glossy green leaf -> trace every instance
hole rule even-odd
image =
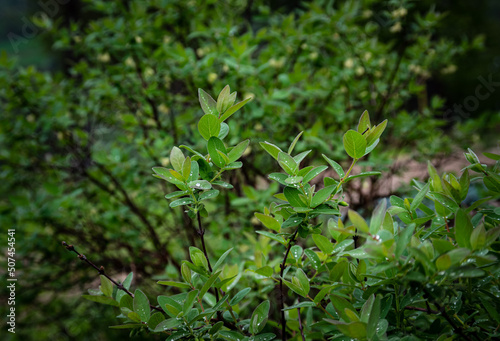
[[[221,117],[221,122],[225,121],[228,118],[233,115],[233,114],[247,103],[253,99],[250,97],[234,105],[227,109]]]
[[[198,200],[200,201],[209,199],[217,197],[219,195],[219,191],[217,190],[212,190],[214,189],[206,191],[205,191],[200,194]]]
[[[279,233],[281,229],[281,226],[279,222],[275,218],[257,212],[256,214],[255,212],[255,217],[266,227],[275,231]]]
[[[182,175],[185,181],[187,181],[191,175],[191,161],[190,157],[186,157],[186,158],[183,164],[182,171]]]
[[[314,208],[318,206],[328,200],[336,188],[336,186],[329,186],[320,190],[314,195],[310,205],[313,209]]]
[[[230,300],[229,304],[232,306],[236,305],[237,304],[242,300],[243,300],[246,295],[251,291],[251,288],[245,288],[240,291]]]
[[[270,302],[267,300],[264,301],[257,306],[253,312],[251,317],[250,322],[249,332],[253,335],[257,334],[262,331],[265,326],[267,321],[270,308]]]
[[[219,276],[222,271],[223,270],[220,270],[213,273],[204,284],[199,293],[199,298],[202,299],[203,297],[207,292],[213,285]]]
[[[188,205],[194,203],[194,200],[191,198],[182,198],[171,202],[169,205],[172,209],[173,208],[183,205]]]
[[[346,308],[352,311],[356,311],[356,310],[350,302],[343,298],[332,294],[330,297],[331,302],[339,316],[345,321],[349,321],[349,318],[345,311]]]
[[[368,338],[370,339],[374,337],[377,331],[377,327],[380,320],[381,299],[381,295],[377,295],[375,298],[371,311],[369,316],[366,330]]]
[[[191,181],[188,185],[190,188],[202,190],[208,190],[212,188],[212,186],[210,182],[205,180],[194,180],[196,181]]]
[[[367,146],[370,146],[374,144],[380,137],[384,131],[387,125],[388,121],[389,120],[385,120],[375,127],[372,128],[366,138],[367,142]]]
[[[407,246],[410,241],[412,236],[415,229],[415,225],[414,224],[410,224],[410,225],[403,229],[398,235],[395,252],[395,257],[398,261],[399,260],[404,251],[407,247]]]
[[[207,270],[208,270],[208,263],[206,258],[203,252],[199,249],[195,247],[189,247],[190,258],[192,262],[195,266],[201,267]]]
[[[291,155],[293,151],[296,144],[303,133],[303,131],[301,132],[295,137],[288,150],[288,154]]]
[[[413,211],[417,209],[420,205],[427,194],[429,190],[430,186],[430,182],[429,182],[420,190],[412,201],[410,209]]]
[[[369,233],[369,229],[368,225],[364,219],[356,212],[352,210],[348,210],[348,216],[350,220],[356,228],[360,231],[365,233]]]
[[[278,147],[277,146],[266,141],[265,142],[261,142],[259,143],[263,149],[267,151],[274,159],[278,160],[279,153],[283,151]]]
[[[198,94],[199,100],[201,107],[205,114],[210,114],[216,116],[218,116],[217,107],[217,105],[215,101],[210,95],[200,88],[198,90]]]
[[[346,153],[354,159],[358,159],[362,157],[365,153],[367,145],[366,140],[363,135],[358,132],[353,130],[349,130],[344,134],[343,141],[344,146]]]
[[[215,137],[211,137],[208,141],[207,145],[207,149],[210,156],[212,162],[216,165],[221,168],[225,166],[226,165],[226,161],[223,156],[222,156],[217,152],[220,151],[224,153],[226,152],[226,150],[225,146],[223,143],[219,138]]]
[[[340,179],[344,177],[345,175],[345,174],[342,167],[336,162],[327,157],[326,155],[322,154],[323,157],[335,171],[339,176]]]
[[[457,244],[461,247],[467,248],[471,248],[471,235],[473,231],[473,227],[469,217],[467,213],[462,209],[458,209],[455,220],[455,236]]]
[[[314,251],[310,249],[306,249],[304,252],[310,262],[312,267],[317,271],[318,271],[321,266],[321,262],[318,255]]]
[[[196,299],[198,295],[198,290],[189,291],[184,302],[182,312],[183,310],[184,315],[187,315],[191,310]],[[200,299],[202,298],[201,291],[200,293]]]
[[[229,107],[231,105],[230,100],[230,89],[229,85],[226,85],[219,94],[218,98],[217,99],[216,107],[219,114],[223,114]]]
[[[300,197],[301,193],[298,189],[290,187],[285,187],[284,191],[283,192],[287,200],[290,204],[291,206],[296,207],[307,207],[306,203]]]
[[[298,170],[298,165],[293,158],[289,155],[283,152],[279,152],[278,157],[278,162],[279,164],[285,172],[292,176],[296,175],[296,174]]]
[[[109,279],[102,275],[100,275],[101,284],[100,289],[101,291],[105,296],[112,297],[113,291],[113,284]]]
[[[182,168],[185,160],[185,156],[179,148],[174,146],[171,151],[170,156],[170,162],[175,170],[180,173],[182,172]]]
[[[140,289],[136,289],[134,293],[134,294],[133,304],[134,312],[138,314],[142,322],[146,322],[149,320],[151,311],[149,301],[147,297]]]
[[[371,127],[370,119],[369,114],[367,110],[365,110],[361,116],[358,123],[357,130],[360,134],[367,134],[365,131],[369,130]]]
[[[165,316],[161,313],[159,312],[155,312],[157,313],[152,314],[150,318],[147,323],[149,328],[153,330],[158,326],[158,324],[165,320]]]
[[[198,124],[198,130],[201,135],[205,140],[209,140],[212,137],[217,137],[220,131],[221,127],[219,120],[216,116],[208,114],[205,114],[200,120]]]
[[[230,254],[233,249],[234,248],[231,248],[224,252],[213,267],[213,271],[217,271],[223,264],[228,255]]]
[[[312,150],[308,150],[298,154],[295,156],[293,158],[297,165],[299,165],[302,161],[311,151]]]
[[[286,242],[283,237],[280,236],[266,231],[256,231],[256,233],[263,235],[284,245],[286,244]]]
[[[249,144],[250,140],[248,140],[248,139],[244,141],[235,146],[231,151],[227,154],[230,162],[233,162],[238,160],[242,155],[247,148]]]
[[[177,186],[184,186],[183,181],[180,180],[176,178],[171,174],[169,169],[162,167],[152,167],[153,170],[159,178],[167,181]]]
[[[328,168],[327,166],[319,166],[312,169],[304,175],[302,181],[304,182],[302,183],[307,183],[312,180]]]
[[[333,253],[334,249],[334,245],[331,243],[329,239],[322,235],[318,234],[314,234],[313,233],[312,238],[317,247],[325,254],[329,255]]]

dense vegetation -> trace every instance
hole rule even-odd
[[[414,334],[423,337],[480,332],[492,336],[498,323],[498,302],[490,286],[498,284],[496,228],[498,213],[485,202],[470,206],[481,197],[498,200],[497,168],[480,169],[473,153],[468,155],[476,173],[442,177],[430,166],[430,181],[413,183],[421,197],[407,200],[391,197],[391,208],[380,190],[384,177],[404,172],[404,168],[394,167],[399,157],[421,160],[436,159],[457,148],[465,148],[489,137],[498,123],[497,113],[475,121],[447,111],[451,104],[427,88],[435,75],[454,73],[457,58],[482,48],[482,38],[451,41],[435,34],[444,15],[405,0],[396,4],[370,1],[328,3],[317,1],[282,7],[260,1],[220,3],[208,1],[157,1],[142,2],[84,1],[82,20],[66,23],[56,17],[37,22],[61,57],[61,72],[44,72],[32,67],[20,67],[13,58],[0,56],[0,163],[2,168],[0,224],[17,229],[17,255],[20,286],[18,338],[86,339],[111,339],[123,332],[106,330],[117,313],[81,299],[75,294],[94,286],[95,272],[79,263],[59,245],[64,240],[105,268],[108,276],[122,280],[133,270],[135,290],[139,285],[155,306],[155,295],[169,296],[203,289],[199,279],[211,275],[199,269],[198,278],[177,287],[159,287],[155,280],[179,281],[189,259],[195,264],[192,246],[199,246],[198,212],[211,214],[202,218],[208,250],[203,255],[213,263],[233,247],[221,270],[220,279],[238,277],[220,286],[230,304],[236,292],[252,288],[244,300],[233,304],[243,320],[251,317],[256,305],[269,299],[271,315],[265,332],[278,334],[280,320],[273,282],[281,277],[279,265],[294,235],[255,234],[263,219],[280,232],[288,214],[275,208],[273,195],[293,185],[281,176],[268,178],[277,168],[259,142],[270,141],[283,150],[300,131],[304,132],[292,150],[311,151],[301,164],[302,169],[332,165],[325,173],[327,183],[316,179],[316,189],[332,186],[344,176],[334,171],[346,171],[359,154],[346,152],[341,136],[351,128],[369,139],[357,128],[360,113],[367,109],[373,123],[388,120],[380,145],[357,163],[356,172],[382,171],[382,176],[372,176],[337,185],[350,207],[348,217],[326,221],[323,216],[299,223],[305,231],[287,261],[285,284],[312,278],[311,293],[330,285],[322,301],[303,303],[302,310],[305,332],[315,336],[311,321],[321,322],[321,306],[340,324],[321,323],[318,330],[349,335],[349,330],[374,332],[367,311],[379,312],[388,335]],[[229,158],[230,148],[247,139],[251,141],[241,157],[242,166],[221,178],[235,187],[207,200],[206,207],[189,209],[169,208],[162,195],[174,191],[174,185],[150,177],[151,167],[179,167],[171,157],[175,146],[186,145],[202,154],[189,153],[190,162],[209,154],[216,170],[226,160],[206,148],[207,141],[198,132],[198,121],[207,114],[194,100],[200,87],[215,96],[228,84],[240,91],[238,99],[254,98],[222,127],[230,132],[217,149]],[[287,310],[287,334],[299,337],[297,310]],[[104,277],[100,293],[121,303],[122,293],[113,289]],[[285,303],[289,309],[304,292],[292,286]],[[208,288],[203,298],[211,306],[216,291]],[[473,197],[463,203],[471,178]],[[471,271],[459,278],[456,269]],[[347,287],[330,287],[341,280]],[[201,308],[188,305],[186,313]],[[198,165],[201,179],[209,180]],[[382,256],[397,255],[396,259],[384,260]],[[463,235],[454,230],[464,225]]]

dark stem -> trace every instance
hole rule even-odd
[[[112,282],[113,284],[117,286],[117,288],[123,291],[133,298],[134,298],[134,294],[124,287],[123,284],[119,283],[112,278],[106,274],[103,266],[99,267],[89,260],[85,255],[81,254],[75,249],[73,245],[69,245],[64,241],[63,240],[62,244],[68,251],[76,253],[79,259],[85,262],[96,270],[97,270],[100,275],[102,275]],[[157,307],[150,304],[150,308],[162,312],[164,311],[162,309]]]
[[[286,324],[284,306],[284,300],[283,281],[284,271],[286,264],[286,260],[297,234],[299,229],[297,227],[297,229],[292,236],[287,247],[287,249],[282,263],[280,266],[281,271],[280,272],[280,283],[279,287],[280,291],[280,305],[281,315],[282,335],[282,341],[286,341]]]
[[[300,308],[297,308],[298,315],[299,327],[300,333],[303,341],[305,341],[305,338],[303,330],[302,321],[301,322]]]
[[[204,238],[205,230],[202,225],[201,221],[201,217],[199,212],[197,212],[198,229],[198,233],[200,237],[204,254],[207,260],[208,266],[210,273],[212,273],[213,272],[208,254],[207,252],[205,243]],[[218,290],[214,287],[215,291],[216,301],[219,301],[219,295]],[[219,311],[218,314],[220,313]]]

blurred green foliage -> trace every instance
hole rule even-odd
[[[18,298],[20,312],[17,337],[26,339],[49,334],[54,340],[110,338],[99,317],[79,323],[80,316],[105,316],[74,296],[68,299],[55,294],[86,288],[95,275],[79,264],[59,245],[61,240],[80,245],[81,251],[119,275],[134,270],[138,282],[151,277],[159,278],[176,274],[196,236],[189,220],[181,209],[170,210],[160,194],[172,189],[150,177],[150,168],[169,164],[170,147],[181,142],[198,148],[195,124],[203,112],[192,102],[198,87],[217,94],[226,83],[243,91],[242,98],[252,95],[259,99],[247,105],[237,121],[229,122],[232,133],[228,144],[251,137],[253,152],[242,158],[247,167],[232,177],[236,194],[225,193],[206,209],[218,213],[207,221],[212,252],[220,255],[236,242],[227,239],[235,233],[243,238],[253,231],[249,223],[253,210],[262,210],[276,189],[262,180],[272,167],[255,144],[268,138],[281,146],[292,131],[305,131],[296,149],[313,148],[313,157],[325,153],[341,162],[347,159],[338,138],[332,138],[353,125],[362,110],[369,109],[375,122],[390,118],[385,147],[375,152],[365,165],[388,164],[399,153],[425,159],[446,153],[458,141],[462,146],[480,138],[471,132],[490,129],[498,123],[498,115],[490,115],[478,124],[454,124],[449,136],[441,133],[454,117],[443,119],[445,99],[428,95],[427,86],[435,74],[449,69],[459,56],[482,47],[482,39],[465,39],[459,43],[442,38],[436,31],[442,16],[431,8],[422,8],[409,1],[393,2],[372,1],[346,2],[312,1],[284,5],[259,1],[148,1],[81,1],[81,20],[67,21],[57,16],[34,19],[46,41],[61,55],[59,72],[42,72],[31,66],[23,67],[4,53],[0,58],[0,158],[1,172],[0,225],[17,229],[17,250],[19,285],[24,289]],[[159,290],[148,281],[142,285],[152,293]],[[37,45],[37,36],[22,44],[27,47]]]

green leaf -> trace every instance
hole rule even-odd
[[[169,205],[172,209],[173,208],[183,205],[188,205],[194,203],[194,200],[191,198],[182,198],[177,200],[176,200],[170,203]]]
[[[365,220],[356,212],[352,210],[348,210],[348,216],[350,220],[356,228],[360,231],[368,234],[369,232],[369,228]]]
[[[246,337],[235,331],[229,331],[223,330],[219,332],[219,335],[223,338],[229,341],[242,341],[246,339]]]
[[[153,330],[156,328],[158,324],[165,320],[165,318],[163,314],[159,312],[155,312],[157,313],[152,314],[150,318],[147,323],[149,328]]]
[[[299,216],[295,214],[291,216],[286,220],[285,220],[281,226],[282,229],[284,229],[297,226],[301,223],[302,223],[303,219]]]
[[[168,286],[176,287],[181,288],[191,288],[191,286],[189,284],[181,282],[169,281],[158,281],[157,284]]]
[[[452,265],[450,256],[447,254],[443,254],[437,258],[435,262],[437,270],[439,271],[443,271],[446,270],[452,266],[450,265]]]
[[[266,227],[275,231],[279,233],[281,229],[281,226],[279,222],[274,218],[273,217],[256,212],[255,217]]]
[[[495,192],[496,193],[500,193],[500,176],[498,176],[498,175],[488,171],[486,176],[483,177],[483,181],[485,186],[491,191]]]
[[[288,150],[288,154],[291,155],[294,148],[299,139],[303,133],[303,131],[299,133],[295,138],[291,144]]]
[[[417,194],[413,200],[411,204],[410,210],[413,211],[417,209],[420,205],[427,194],[429,190],[430,186],[430,182],[428,182]]]
[[[216,136],[221,140],[222,140],[228,135],[229,131],[229,127],[226,123],[222,122],[221,123],[221,128],[218,135]]]
[[[182,175],[185,181],[187,181],[191,175],[191,161],[190,157],[187,157],[184,162],[183,164],[182,171]]]
[[[219,195],[219,191],[217,190],[207,190],[209,191],[202,192],[199,196],[198,200],[200,201],[209,199],[217,197]]]
[[[399,260],[404,251],[407,247],[407,246],[410,241],[412,236],[415,229],[415,224],[410,224],[405,228],[398,234],[398,238],[396,243],[395,256],[395,260]]]
[[[172,199],[184,196],[189,194],[189,191],[176,191],[165,195],[165,198],[170,200],[171,199]]]
[[[117,301],[110,297],[105,296],[89,295],[82,295],[82,297],[88,300],[99,303],[114,306],[119,306],[119,304]]]
[[[303,251],[302,247],[298,245],[293,245],[290,250],[290,254],[295,260],[299,260],[302,257]]]
[[[286,184],[291,184],[291,185],[299,183],[303,180],[303,177],[301,176],[291,176],[293,177],[288,177],[285,181]]]
[[[182,173],[183,164],[185,160],[185,156],[179,148],[174,146],[171,151],[170,156],[170,162],[175,170],[180,173],[181,171]]]
[[[382,199],[376,207],[374,211],[373,212],[372,217],[370,221],[370,225],[369,230],[371,234],[377,234],[381,227],[385,217],[386,213],[386,206],[387,204],[386,199]]]
[[[354,159],[358,159],[362,157],[365,153],[367,145],[365,138],[358,132],[353,130],[349,130],[344,134],[343,141],[344,146],[346,153]]]
[[[345,174],[341,166],[336,162],[327,157],[326,155],[322,154],[323,157],[335,171],[339,176],[339,178],[343,178],[345,175]]]
[[[323,319],[327,322],[335,325],[337,329],[345,335],[351,338],[358,340],[366,340],[366,334],[367,336],[366,327],[366,323],[358,321],[347,323],[342,322],[329,319]]]
[[[249,332],[253,335],[257,334],[262,331],[265,326],[267,321],[270,308],[270,304],[269,300],[266,300],[257,306],[257,307],[253,312],[250,321]]]
[[[209,140],[212,137],[217,137],[220,131],[221,127],[221,125],[217,117],[213,115],[207,114],[200,119],[200,120],[198,124],[198,129],[201,135],[205,140]]]
[[[372,127],[371,126],[369,114],[367,110],[365,110],[361,116],[358,123],[357,130],[360,134],[367,133],[364,132],[368,130]]]
[[[239,303],[251,290],[252,289],[248,287],[248,288],[243,289],[236,294],[230,301],[229,303],[232,307],[233,306]]]
[[[305,296],[307,296],[309,293],[310,289],[310,285],[309,280],[304,272],[301,268],[298,268],[295,274],[295,278],[297,278],[300,286],[303,290],[305,292]]]
[[[285,187],[283,192],[288,202],[289,202],[291,206],[296,207],[307,207],[306,203],[300,198],[301,193],[298,189],[290,187]]]
[[[304,252],[309,260],[313,268],[317,271],[318,271],[321,266],[321,262],[318,255],[314,251],[310,249],[306,249]]]
[[[470,185],[470,178],[469,174],[468,169],[465,169],[462,174],[459,180],[460,190],[460,197],[461,201],[465,200],[466,197],[468,193]]]
[[[167,315],[174,318],[178,316],[182,309],[182,306],[172,298],[171,297],[163,296],[158,296],[157,300],[160,307],[164,310]]]
[[[330,297],[331,302],[339,316],[345,321],[350,321],[349,317],[345,312],[346,308],[352,311],[357,311],[354,307],[350,302],[345,299],[340,297],[333,294],[331,294]]]
[[[256,231],[256,233],[263,235],[284,245],[286,244],[286,241],[281,236],[265,231]]]
[[[112,297],[113,291],[113,284],[109,279],[102,275],[100,275],[101,284],[100,289],[103,294],[108,297]]]
[[[133,304],[134,312],[138,314],[142,322],[146,322],[149,320],[151,311],[149,301],[147,297],[140,289],[136,289],[134,293],[134,297]]]
[[[196,180],[188,183],[188,185],[190,188],[202,190],[208,190],[212,188],[212,186],[210,182],[205,180]]]
[[[285,311],[292,310],[299,308],[314,307],[316,307],[316,304],[313,302],[308,301],[304,302],[301,302],[297,304],[287,307],[284,309]]]
[[[330,241],[329,239],[322,235],[318,234],[313,234],[312,237],[313,240],[316,245],[324,254],[328,255],[332,254],[334,250],[334,246]]]
[[[461,247],[467,248],[471,249],[471,235],[473,231],[473,227],[469,217],[467,213],[462,209],[458,209],[455,220],[455,236],[457,244]]]
[[[289,155],[283,152],[279,152],[278,157],[278,162],[282,168],[287,173],[292,176],[296,175],[296,174],[298,170],[298,165],[293,158]]]
[[[312,151],[310,150],[300,153],[293,157],[294,160],[297,164],[297,166],[301,163],[304,158]]]
[[[217,103],[216,107],[218,112],[222,114],[226,111],[231,104],[230,101],[230,89],[229,85],[226,85],[219,94],[218,98],[217,99]]]
[[[366,330],[368,338],[370,339],[374,337],[377,331],[377,326],[380,320],[381,297],[382,296],[378,295],[377,295],[374,302],[369,316]]]
[[[212,274],[204,284],[200,291],[199,296],[201,300],[203,297],[206,293],[212,286],[219,276],[222,271],[223,270],[220,270]]]
[[[224,261],[232,250],[234,249],[232,248],[230,248],[218,259],[216,263],[213,267],[213,271],[215,271],[222,265]]]
[[[333,192],[336,188],[336,186],[328,186],[318,191],[314,196],[311,203],[311,207],[314,208],[318,206],[328,200]]]
[[[380,137],[384,131],[387,125],[388,120],[384,120],[384,121],[375,127],[371,129],[368,136],[366,138],[367,142],[367,146],[371,146],[376,143],[376,142]]]
[[[225,170],[229,170],[238,169],[242,167],[243,166],[242,162],[238,161],[227,164],[223,169]],[[225,161],[229,161],[228,159]],[[220,151],[219,152],[220,154]]]
[[[232,162],[236,161],[241,157],[248,146],[250,141],[248,139],[244,141],[235,146],[231,151],[227,154],[230,162]]]
[[[319,166],[312,169],[304,175],[303,180],[302,178],[303,183],[307,183],[313,179],[328,168],[327,166]]]
[[[186,283],[191,283],[192,278],[191,274],[191,270],[189,268],[186,263],[182,263],[181,268],[181,273],[182,277]]]
[[[259,143],[263,149],[267,151],[274,159],[278,160],[279,153],[283,151],[278,147],[277,146],[266,141]]]
[[[208,270],[208,263],[206,258],[203,252],[199,249],[195,247],[189,247],[190,258],[192,262],[194,265],[205,269]]]
[[[483,155],[493,160],[498,161],[500,160],[500,155],[498,154],[491,153],[487,152],[483,152]]]
[[[125,308],[131,311],[133,311],[133,298],[127,294],[126,294],[121,298],[120,303],[120,308]]]
[[[218,116],[217,108],[217,104],[213,98],[210,95],[200,88],[198,90],[199,100],[201,107],[205,114],[209,114],[211,115]]]
[[[142,324],[133,323],[130,323],[122,325],[109,326],[109,328],[114,329],[130,329],[139,328],[145,326]]]
[[[183,148],[194,154],[198,156],[202,159],[205,157],[203,155],[192,148],[188,146],[184,145],[181,145],[178,147]]]
[[[441,193],[433,192],[429,192],[430,195],[435,198],[436,201],[454,213],[458,210],[459,206],[453,199],[448,196]]]
[[[226,149],[223,143],[219,138],[215,137],[211,137],[208,141],[207,148],[212,162],[220,168],[222,168],[226,165],[226,161],[224,157],[220,154],[217,152],[220,151],[225,154],[226,153]]]
[[[268,277],[272,277],[274,273],[273,269],[269,266],[265,266],[260,268],[256,270],[255,269],[255,274],[256,273],[263,276]]]
[[[191,310],[196,299],[198,294],[198,290],[189,291],[184,302],[182,312],[183,310],[184,315],[187,315]],[[200,300],[202,298],[201,294],[200,296]]]
[[[222,123],[224,121],[231,116],[238,110],[254,98],[250,97],[246,99],[234,105],[233,105],[228,109],[224,113],[220,119]]]
[[[345,182],[346,183],[354,179],[364,177],[377,176],[381,175],[381,172],[375,171],[369,171],[367,172],[363,172],[359,174],[353,175],[348,177]]]
[[[213,181],[212,184],[215,185],[228,189],[232,189],[234,187],[230,184],[222,181]]]
[[[167,181],[179,187],[185,186],[184,185],[184,183],[180,180],[176,178],[171,174],[169,169],[162,167],[152,167],[153,171],[157,174],[154,175],[159,178]]]
[[[131,283],[133,279],[133,272],[130,272],[122,283],[123,286],[128,290],[130,289]],[[123,296],[129,296],[122,290],[117,290],[116,293],[116,301],[119,302]]]

